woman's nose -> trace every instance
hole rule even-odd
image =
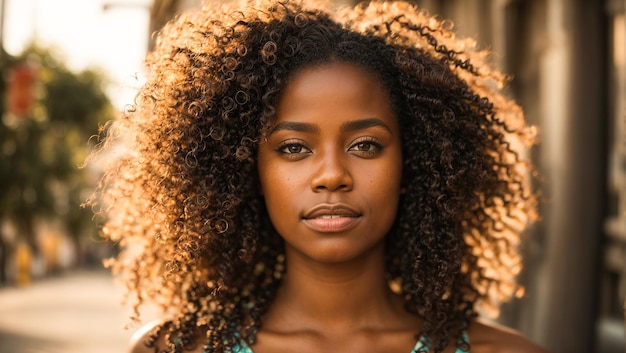
[[[344,159],[348,156],[340,156],[339,153],[332,153],[317,157],[319,158],[316,162],[314,174],[311,180],[311,189],[316,192],[327,191],[350,191],[353,187],[353,179],[347,167],[348,161]]]

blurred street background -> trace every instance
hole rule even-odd
[[[98,165],[80,168],[96,142],[92,137],[104,123],[119,116],[143,81],[142,59],[153,44],[153,33],[180,11],[200,7],[201,0],[0,0],[0,353],[125,352],[132,329],[124,329],[131,311],[120,305],[121,293],[101,261],[117,253],[117,246],[101,240],[90,210],[80,208],[99,178]],[[459,35],[477,38],[478,46],[494,50],[493,63],[513,78],[507,91],[523,106],[528,120],[539,129],[539,145],[531,152],[541,178],[540,187],[545,200],[540,209],[542,220],[527,232],[524,245],[525,269],[520,279],[527,289],[524,297],[505,306],[499,321],[519,330],[554,353],[625,353],[624,303],[626,296],[626,61],[626,0],[413,0],[426,11],[452,20]],[[356,4],[358,0],[335,0],[343,4]]]
[[[0,290],[0,352],[9,353],[98,353],[127,352],[131,335],[138,326],[132,326],[129,318],[130,308],[124,309],[120,304],[122,290],[115,286],[108,271],[89,269],[68,271],[39,280],[27,287],[7,287]]]

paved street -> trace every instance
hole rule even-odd
[[[120,306],[122,289],[114,284],[110,274],[103,270],[83,271],[67,273],[54,277],[36,280],[29,286],[24,288],[8,287],[0,287],[0,353],[122,353],[128,351],[128,342],[135,327],[125,331],[124,326],[129,323],[130,308]],[[150,314],[155,315],[153,310],[147,314],[147,319]]]

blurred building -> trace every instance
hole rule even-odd
[[[454,22],[458,34],[477,38],[479,46],[495,51],[494,59],[500,69],[514,76],[509,92],[524,108],[529,121],[539,127],[540,144],[534,151],[533,157],[540,169],[544,202],[541,207],[542,220],[529,231],[525,248],[526,264],[521,280],[527,289],[525,298],[505,307],[500,321],[520,330],[555,353],[624,352],[623,306],[626,284],[626,151],[624,119],[626,114],[626,0],[414,0],[418,5]],[[155,0],[152,10],[152,30],[156,29],[181,9],[200,6],[200,0]]]

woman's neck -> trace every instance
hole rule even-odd
[[[385,274],[385,264],[384,245],[380,246],[354,260],[340,263],[320,263],[305,257],[291,249],[287,249],[287,271],[285,279],[269,311],[264,319],[264,327],[269,330],[277,331],[318,330],[330,331],[334,330],[343,331],[350,329],[382,329],[398,323],[398,317],[407,315],[403,308],[402,300],[389,289]]]

